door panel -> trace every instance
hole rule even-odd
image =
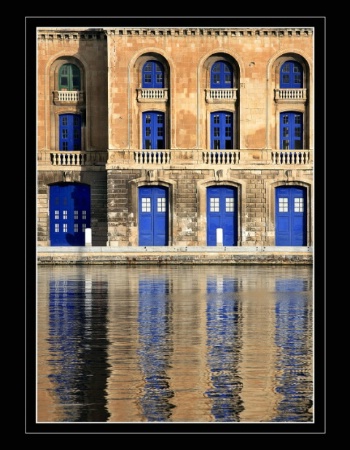
[[[168,246],[168,189],[164,187],[141,187],[139,190],[139,245],[148,246]]]
[[[52,246],[81,246],[85,245],[85,229],[90,227],[90,187],[87,185],[72,183],[59,183],[50,187],[50,210],[49,214],[50,220],[50,241]]]
[[[232,187],[223,187],[209,187],[207,190],[207,246],[217,245],[217,228],[223,228],[223,246],[232,246],[237,245],[237,222],[237,189]]]
[[[306,195],[306,189],[301,187],[292,187],[280,187],[276,189],[276,200],[275,204],[276,210],[276,246],[303,246],[307,245],[307,229],[306,216],[307,212]]]

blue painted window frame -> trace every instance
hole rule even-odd
[[[145,63],[142,68],[142,88],[164,88],[164,68],[162,64],[158,61],[150,60]]]
[[[210,87],[213,89],[230,89],[234,87],[233,70],[232,65],[225,61],[218,61],[213,64],[211,68]]]
[[[303,86],[303,70],[301,64],[295,61],[287,61],[282,64],[280,71],[280,89],[301,89]]]

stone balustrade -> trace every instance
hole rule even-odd
[[[300,166],[312,165],[313,161],[313,151],[309,149],[305,150],[271,150],[266,149],[224,150],[200,150],[196,149],[180,150],[110,150],[105,152],[97,151],[40,151],[38,154],[38,165],[63,166],[79,167],[82,166],[104,166],[104,165],[134,168],[139,168],[144,165],[151,166],[160,166],[164,167],[176,165],[180,167],[199,166],[231,166],[264,165],[302,165]]]

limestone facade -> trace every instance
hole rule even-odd
[[[117,28],[95,29],[71,28],[37,29],[37,234],[39,246],[50,246],[50,187],[55,184],[82,183],[89,186],[91,195],[90,209],[93,246],[140,246],[140,215],[139,188],[163,186],[168,192],[167,222],[168,234],[167,246],[208,246],[208,217],[207,188],[212,187],[233,187],[237,193],[237,246],[276,246],[276,190],[280,187],[301,187],[305,189],[306,209],[306,246],[313,246],[314,85],[314,33],[312,28]],[[81,148],[67,152],[60,150],[59,116],[73,113],[81,118]],[[300,113],[303,121],[300,149],[281,148],[281,116],[290,111]],[[213,149],[213,129],[212,114],[219,110],[233,115],[232,146],[226,149]],[[160,149],[146,149],[144,143],[144,117],[147,112],[164,113],[164,146]],[[219,92],[211,87],[212,66],[218,62],[226,62],[233,70],[234,88]],[[163,68],[164,86],[161,90],[148,90],[143,87],[143,67],[148,60],[160,63]],[[295,62],[302,70],[302,89],[281,89],[281,68],[286,61]],[[79,91],[64,91],[58,84],[60,69],[64,64],[77,66],[80,76]]]

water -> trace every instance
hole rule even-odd
[[[312,266],[39,266],[37,273],[37,341],[36,418],[38,423],[276,423],[304,423],[313,421],[313,275]]]

